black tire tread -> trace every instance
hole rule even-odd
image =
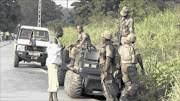
[[[65,86],[64,84],[65,91],[67,94],[68,95],[73,98],[79,98],[82,94],[82,88],[83,88],[82,84],[83,78],[78,74],[77,74],[74,72],[70,70],[69,69],[66,73],[65,80]]]
[[[19,65],[19,58],[15,53],[14,60],[14,67],[18,67]]]
[[[46,62],[41,62],[41,66],[44,67],[46,64]]]

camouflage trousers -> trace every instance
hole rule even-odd
[[[71,48],[69,53],[69,57],[73,59],[75,59],[76,54],[82,53],[83,52],[87,50],[87,44],[85,44],[80,47],[81,48],[73,47]]]
[[[74,47],[70,49],[69,56],[70,58],[75,59],[75,55],[77,54],[78,50],[78,48]]]
[[[139,77],[137,71],[136,65],[134,64],[122,64],[121,68],[122,74],[122,79],[125,85],[125,87],[122,92],[121,94],[120,101],[137,101],[137,93],[139,82]]]
[[[119,91],[118,87],[117,83],[116,85],[114,81],[113,83],[113,76],[112,75],[108,75],[108,77],[104,78],[104,76],[105,75],[101,74],[101,82],[103,90],[103,94],[106,98],[106,101],[118,101],[117,96]]]

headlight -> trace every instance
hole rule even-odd
[[[90,67],[90,65],[86,63],[85,62],[84,67]]]
[[[96,64],[92,64],[91,67],[92,68],[97,68],[97,65]]]
[[[85,67],[93,68],[97,68],[97,64],[89,64],[85,63],[84,66]]]
[[[25,45],[18,45],[17,47],[17,51],[25,51]]]

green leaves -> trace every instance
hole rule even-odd
[[[21,11],[23,18],[21,22],[21,24],[29,25],[33,26],[37,26],[38,12],[38,0],[17,0],[20,6],[21,10]],[[62,19],[63,15],[61,11],[62,7],[57,5],[51,0],[42,0],[42,26],[45,26],[47,22],[52,21],[58,19]]]
[[[74,13],[75,20],[75,24],[87,24],[91,23],[88,21],[95,22],[101,17],[108,16],[114,17],[117,17],[118,13],[118,11],[120,0],[81,0],[80,2],[76,2],[72,4],[74,7],[75,12]],[[112,15],[113,14],[115,15]]]
[[[12,32],[15,28],[17,24],[18,24],[21,19],[21,16],[20,7],[17,2],[16,0],[0,0],[0,23],[1,21],[0,26],[0,30],[3,31],[8,31]]]

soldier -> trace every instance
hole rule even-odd
[[[133,19],[129,16],[129,8],[125,6],[124,6],[121,11],[120,14],[122,17],[122,21],[120,25],[120,33],[119,31],[120,37],[119,36],[122,45],[123,43],[124,45],[124,43],[126,40],[127,36],[131,33],[135,34],[134,33],[134,23]]]
[[[90,36],[86,33],[84,32],[83,27],[82,25],[79,25],[78,24],[77,29],[78,34],[79,32],[78,39],[75,44],[72,44],[69,46],[70,50],[69,56],[71,59],[70,65],[69,63],[67,66],[70,67],[74,66],[75,60],[75,56],[78,51],[82,50],[86,50],[89,45],[90,47],[91,43]]]
[[[115,86],[113,78],[113,74],[116,69],[116,68],[117,67],[113,66],[112,61],[114,57],[114,51],[113,42],[111,41],[112,37],[112,36],[111,32],[107,31],[106,30],[103,34],[102,32],[101,38],[103,42],[104,46],[100,49],[100,60],[99,60],[101,68],[102,68],[101,81],[104,93],[103,91],[103,93],[106,98],[107,101],[116,101],[118,100],[116,96],[118,88],[118,86]]]
[[[120,101],[137,101],[137,97],[136,99],[137,94],[136,94],[138,89],[139,81],[138,73],[137,72],[136,63],[140,63],[139,64],[142,70],[141,71],[143,75],[144,73],[144,69],[143,64],[138,48],[135,47],[134,43],[136,39],[135,35],[133,34],[129,34],[127,38],[127,41],[121,46],[120,47],[118,51],[120,55],[121,59],[121,65],[122,79],[125,85],[125,87],[122,92],[121,94]]]

